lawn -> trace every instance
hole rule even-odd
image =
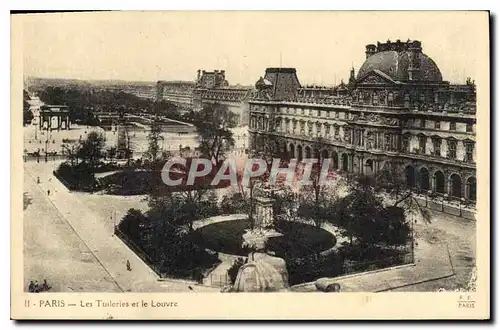
[[[335,243],[335,237],[325,230],[301,223],[282,221],[278,221],[276,226],[278,231],[285,236],[270,239],[269,244],[269,249],[275,252],[277,256],[286,257],[300,257],[320,252],[331,248]],[[243,240],[242,235],[250,226],[248,219],[215,223],[198,229],[200,233],[205,247],[215,251],[229,254],[246,256],[250,251],[242,247]]]

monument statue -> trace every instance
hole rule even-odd
[[[252,250],[248,257],[248,262],[239,269],[235,282],[231,291],[236,292],[266,292],[287,291],[289,288],[288,275],[285,261],[281,258],[270,255],[267,250],[267,243],[270,238],[283,235],[277,231],[275,227],[275,218],[273,210],[273,191],[270,187],[260,186],[256,186],[255,209],[253,223],[253,227],[247,230],[243,235],[243,246],[248,247]]]

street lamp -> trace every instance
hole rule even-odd
[[[49,141],[47,136],[47,140],[45,142],[45,162],[49,161],[48,160],[48,153],[47,155],[48,149],[47,151]]]

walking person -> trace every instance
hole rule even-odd
[[[30,292],[34,292],[35,288],[35,285],[33,281],[30,281],[29,288],[28,287],[29,291]]]
[[[47,190],[47,195],[50,196],[50,190],[51,189]]]
[[[48,291],[52,288],[50,287],[49,286],[46,279],[44,279],[44,281],[42,285],[42,290],[40,291]]]
[[[129,260],[127,260],[126,265],[128,271],[131,271],[131,266]]]

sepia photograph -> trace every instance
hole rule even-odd
[[[11,14],[12,161],[12,317],[16,319],[70,318],[123,319],[226,318],[386,318],[488,318],[490,281],[489,148],[489,12],[474,12],[196,11],[104,12]]]

